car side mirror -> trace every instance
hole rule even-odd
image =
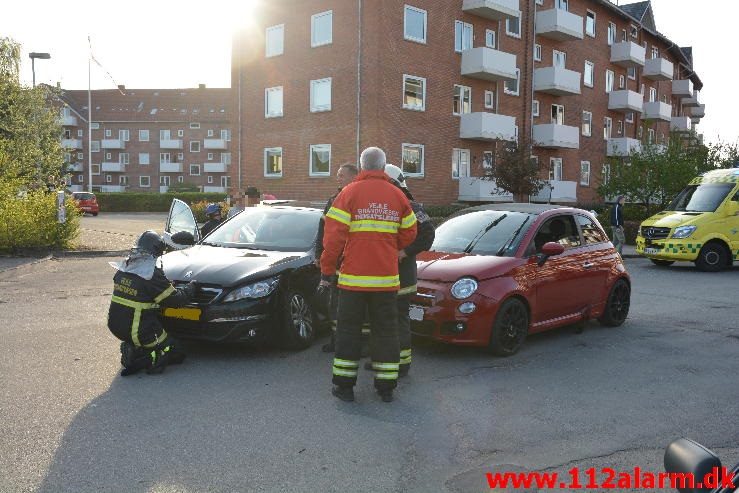
[[[704,483],[704,476],[715,471],[721,471],[721,461],[712,451],[692,440],[683,437],[672,442],[667,448],[664,455],[664,465],[666,473],[688,475],[695,479],[695,483]],[[678,482],[676,486],[681,493],[707,493],[712,491],[713,487],[704,487],[700,488],[694,487],[687,482],[683,485]]]
[[[554,242],[547,242],[542,246],[540,256],[538,263],[539,266],[543,265],[549,257],[560,255],[564,252],[564,246],[558,243]]]
[[[174,234],[171,237],[172,242],[184,246],[191,246],[195,244],[195,240],[193,234],[187,231],[181,231]]]

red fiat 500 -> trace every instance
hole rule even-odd
[[[588,212],[580,209],[546,205],[524,204],[504,204],[473,207],[459,212],[439,226],[431,250],[418,256],[418,291],[411,303],[410,315],[413,333],[460,345],[487,346],[497,355],[511,355],[518,351],[527,335],[565,325],[597,319],[604,325],[619,326],[627,319],[630,302],[630,279],[621,259],[596,219]]]

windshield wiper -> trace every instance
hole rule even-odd
[[[516,238],[521,231],[524,226],[529,220],[530,216],[528,216],[516,230],[508,241],[500,248],[496,254],[496,256],[501,256],[501,254],[505,252]]]
[[[507,214],[503,214],[502,216],[493,221],[489,224],[479,233],[472,239],[468,245],[464,248],[463,253],[471,253],[472,250],[485,234],[507,217]]]

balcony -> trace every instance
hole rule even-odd
[[[556,9],[545,10],[537,12],[536,17],[536,34],[551,39],[559,41],[565,41],[577,39],[583,39],[583,19],[582,17],[562,9]]]
[[[556,148],[579,149],[579,140],[580,130],[578,127],[556,124],[541,124],[533,126],[533,138],[535,146],[546,148]]]
[[[81,192],[85,191],[83,185],[67,185],[66,188],[71,192]]]
[[[160,139],[160,148],[165,149],[182,149],[183,142],[182,139]]]
[[[101,188],[101,192],[125,192],[126,186],[122,185],[102,185]]]
[[[159,188],[159,193],[166,193],[168,192],[169,186],[165,185],[160,185]]]
[[[641,142],[636,139],[625,137],[621,138],[612,138],[607,140],[607,150],[606,155],[609,157],[628,156],[633,152],[641,152]]]
[[[699,105],[690,109],[690,116],[695,119],[699,119],[705,117],[705,104],[699,104]]]
[[[161,173],[181,173],[183,169],[182,163],[176,163],[167,162],[159,164],[159,169]]]
[[[203,186],[203,192],[208,193],[226,193],[227,189],[226,187],[218,186]]]
[[[226,139],[204,139],[203,145],[204,149],[226,150],[228,145]]]
[[[206,173],[223,173],[227,172],[227,164],[219,162],[217,163],[203,163],[203,171]]]
[[[672,117],[672,106],[666,103],[656,101],[654,102],[645,102],[643,108],[642,119],[655,120],[670,122]]]
[[[691,80],[687,79],[680,80],[672,80],[672,95],[679,97],[691,97],[693,94],[693,84]]]
[[[559,67],[545,67],[534,70],[534,90],[540,92],[559,96],[568,95],[577,95],[581,94],[581,73],[563,68]]]
[[[61,142],[61,147],[65,149],[82,149],[83,145],[82,140],[78,139],[62,139]]]
[[[696,90],[692,95],[688,97],[682,98],[681,102],[683,106],[690,108],[696,108],[700,106],[699,98],[699,94]]]
[[[101,166],[101,172],[125,172],[127,166],[123,163],[117,162],[103,162]]]
[[[663,80],[672,80],[674,67],[672,63],[663,58],[653,58],[646,61],[642,73],[645,78],[658,81]]]
[[[619,65],[626,68],[631,67],[644,66],[646,59],[646,49],[642,46],[630,41],[621,42],[611,45],[611,56],[610,61],[615,64]]]
[[[495,141],[499,140],[510,141],[515,141],[516,137],[516,121],[514,117],[486,112],[475,112],[461,115],[460,122],[460,139],[466,139],[488,141]]]
[[[103,139],[100,144],[101,148],[106,149],[125,149],[125,141],[121,139]]]
[[[553,202],[560,203],[577,203],[577,183],[573,181],[567,181],[547,180],[544,186],[536,195],[530,197],[532,202],[547,203]]]
[[[485,47],[480,47],[466,50],[462,53],[461,70],[461,75],[489,81],[515,81],[517,77],[516,74],[516,56],[512,54]]]
[[[83,172],[84,168],[83,164],[81,163],[73,163],[67,165],[67,172]]]
[[[671,118],[671,123],[670,127],[671,131],[677,132],[681,132],[685,133],[690,132],[692,127],[690,118],[687,116],[675,116]]]
[[[496,191],[496,183],[492,180],[487,180],[480,177],[459,177],[459,184],[458,200],[468,202],[513,202],[513,195],[509,193],[498,194]]]
[[[644,105],[643,95],[637,92],[629,90],[619,90],[609,92],[609,98],[608,109],[625,113],[636,112],[641,113]]]
[[[464,0],[462,10],[467,13],[492,20],[504,20],[508,18],[520,17],[519,0]]]
[[[67,116],[62,116],[60,122],[62,126],[74,126],[74,127],[78,126],[78,121],[76,117],[74,116],[69,115]]]

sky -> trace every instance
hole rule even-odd
[[[93,65],[90,86],[94,89],[114,88],[117,83],[132,88],[178,88],[195,87],[202,82],[209,87],[230,87],[231,35],[240,23],[252,18],[251,7],[256,0],[225,0],[191,1],[132,0],[105,4],[72,0],[64,2],[45,0],[14,1],[5,3],[0,21],[0,37],[9,36],[22,44],[22,82],[31,86],[32,72],[28,52],[49,52],[50,60],[36,60],[36,81],[55,85],[58,81],[65,89],[88,89],[88,34],[91,40],[93,54],[105,70]],[[706,114],[698,128],[708,142],[738,142],[739,130],[734,113],[739,108],[733,99],[726,99],[736,90],[730,86],[739,74],[739,69],[725,40],[730,39],[739,17],[739,3],[735,0],[652,0],[657,29],[679,46],[693,46],[694,68],[704,84],[700,101],[706,104]],[[618,0],[622,5],[631,1]]]

